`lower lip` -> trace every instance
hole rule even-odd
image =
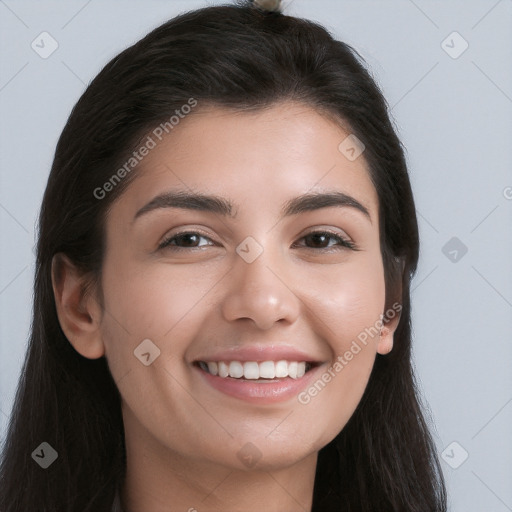
[[[196,366],[194,367],[206,381],[211,386],[227,395],[249,402],[261,404],[267,404],[286,401],[297,395],[310,384],[323,365],[319,365],[306,372],[303,377],[295,379],[289,377],[285,378],[277,379],[271,382],[258,382],[254,380],[237,379],[229,377],[224,377],[215,376]]]

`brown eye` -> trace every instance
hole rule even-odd
[[[305,247],[312,249],[327,249],[334,248],[335,246],[348,248],[356,251],[356,247],[354,243],[344,238],[339,234],[326,231],[318,231],[310,233],[302,238],[302,239],[306,241]]]
[[[197,248],[213,244],[204,244],[198,245],[201,239],[212,241],[208,237],[196,232],[185,232],[176,234],[166,239],[159,245],[159,249],[162,249],[168,247],[176,248],[176,250],[184,249],[189,248]]]

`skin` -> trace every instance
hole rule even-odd
[[[201,109],[185,119],[143,159],[135,179],[112,206],[106,221],[106,249],[101,282],[104,308],[100,307],[99,290],[81,293],[87,277],[80,275],[66,257],[54,258],[54,288],[59,319],[66,336],[78,352],[89,359],[105,356],[121,394],[127,453],[127,476],[121,499],[127,512],[159,511],[310,511],[318,451],[340,433],[362,397],[377,353],[386,354],[391,350],[397,317],[381,329],[307,405],[296,398],[263,406],[230,397],[205,384],[191,364],[200,356],[239,345],[285,344],[302,349],[323,362],[323,371],[330,367],[364,329],[375,325],[386,310],[384,276],[379,237],[378,198],[367,171],[364,155],[351,162],[337,148],[348,132],[304,104],[284,103],[257,112],[239,113],[218,108]],[[237,217],[233,219],[209,212],[170,208],[159,208],[133,219],[137,211],[162,192],[177,189],[219,195],[234,202]],[[353,207],[328,207],[280,219],[280,210],[287,201],[306,192],[325,192],[337,190],[353,196],[369,210],[371,220]],[[201,237],[178,252],[157,247],[162,240],[178,232],[199,230]],[[316,243],[305,235],[322,228],[339,234],[357,244],[359,252],[339,245],[334,238]],[[160,356],[146,367],[133,354],[143,339],[150,339],[160,349]],[[262,255],[249,264],[234,250],[249,235],[263,247]],[[255,446],[261,458],[253,467],[248,467],[237,455],[247,442]]]

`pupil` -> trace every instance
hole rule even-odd
[[[185,245],[194,245],[197,240],[196,241],[197,235],[191,234],[183,234],[185,235],[181,235],[181,241],[185,243]]]
[[[315,245],[325,245],[325,243],[328,237],[326,235],[322,234],[313,234],[311,236],[313,240]]]

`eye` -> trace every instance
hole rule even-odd
[[[304,247],[308,249],[319,249],[336,250],[336,245],[340,250],[342,247],[354,250],[358,250],[357,246],[351,241],[343,237],[337,233],[323,230],[309,233],[300,239],[306,241],[306,245],[298,244],[294,244],[295,246]],[[189,231],[175,234],[163,240],[158,248],[161,249],[168,249],[176,251],[191,249],[195,249],[207,246],[215,245],[213,241],[208,237],[198,232]],[[200,243],[202,240],[206,240],[211,243]]]
[[[214,245],[210,238],[198,232],[184,232],[175,234],[168,238],[164,239],[158,247],[160,249],[168,248],[172,250],[181,250],[198,248],[203,247],[209,245]],[[201,239],[210,241],[211,243],[201,244],[199,243]]]
[[[358,250],[357,246],[351,241],[343,237],[337,233],[326,231],[314,231],[301,238],[301,240],[309,241],[310,244],[306,243],[306,248],[311,249],[328,249],[335,248],[336,244],[340,248],[346,248],[354,250]]]

